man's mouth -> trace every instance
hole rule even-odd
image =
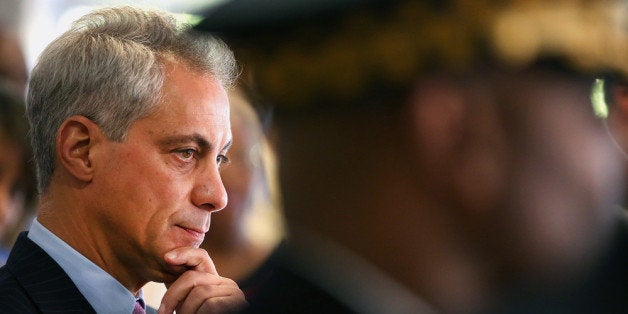
[[[190,235],[194,238],[202,242],[204,239],[205,234],[206,232],[200,228],[188,227],[177,225],[180,228],[184,230]]]

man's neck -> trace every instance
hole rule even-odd
[[[108,246],[99,245],[94,232],[98,231],[90,227],[89,217],[85,217],[84,211],[76,210],[72,207],[60,206],[55,206],[53,202],[48,199],[42,198],[46,200],[40,206],[38,212],[37,219],[43,226],[62,240],[75,250],[95,264],[116,279],[135,296],[149,280],[141,280],[138,275],[127,270],[123,262],[116,259],[114,252],[108,252]]]

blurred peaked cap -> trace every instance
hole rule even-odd
[[[257,33],[272,30],[280,31],[285,28],[290,28],[311,20],[332,16],[336,16],[365,3],[387,2],[384,0],[265,0],[228,0],[222,5],[212,6],[201,14],[207,17],[195,27],[200,30],[209,31],[229,37],[240,37],[253,36]]]
[[[321,95],[334,100],[350,100],[376,87],[409,84],[425,71],[432,70],[464,71],[479,65],[496,64],[514,68],[523,68],[544,59],[559,60],[572,70],[584,73],[613,72],[628,74],[628,0],[446,0],[440,1],[390,0],[232,0],[205,10],[205,19],[194,28],[220,36],[229,43],[246,69],[253,71],[262,94],[273,101],[285,105],[305,105],[321,101]]]

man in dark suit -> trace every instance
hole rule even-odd
[[[621,160],[600,123],[592,116],[589,100],[590,76],[610,67],[628,73],[627,35],[620,1],[381,1],[377,0],[295,1],[235,0],[210,9],[198,28],[223,36],[256,79],[263,103],[273,104],[278,141],[279,170],[288,232],[287,243],[271,261],[267,280],[249,300],[252,312],[279,313],[428,313],[432,311],[450,313],[614,313],[628,309],[626,265],[626,225],[614,207],[621,184]]]
[[[0,310],[4,313],[64,312],[143,313],[142,286],[149,281],[164,282],[169,288],[161,303],[160,313],[205,313],[237,310],[245,304],[244,295],[232,280],[219,276],[206,251],[198,248],[209,226],[211,213],[224,208],[227,197],[218,171],[232,142],[226,89],[233,80],[235,69],[233,55],[221,41],[208,37],[200,37],[186,31],[168,13],[124,7],[101,9],[84,16],[45,49],[31,75],[27,104],[27,116],[31,125],[31,136],[37,168],[40,199],[37,217],[28,232],[21,234],[0,274]]]

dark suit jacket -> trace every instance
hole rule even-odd
[[[7,264],[0,269],[0,313],[95,313],[95,311],[61,267],[43,250],[27,237],[27,233],[23,231],[18,238],[10,254]],[[156,313],[155,309],[147,308],[147,313]]]
[[[96,313],[61,267],[44,251],[27,237],[27,232],[20,234],[11,252],[6,265],[0,269],[0,308],[3,313],[91,313]]]

